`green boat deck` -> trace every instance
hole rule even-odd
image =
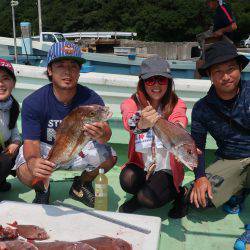
[[[174,220],[168,218],[167,213],[171,206],[170,204],[166,205],[162,208],[150,210],[146,209],[141,209],[136,212],[138,214],[156,216],[160,217],[162,221],[159,248],[161,250],[176,250],[186,250],[217,249],[226,250],[233,249],[234,240],[244,231],[243,227],[245,223],[250,223],[249,218],[250,199],[249,196],[245,203],[244,209],[240,215],[228,215],[223,212],[221,208],[217,209],[198,210],[194,209],[190,209],[189,215],[185,218]],[[131,196],[123,191],[119,184],[119,180],[120,166],[126,161],[127,151],[127,144],[112,144],[119,157],[117,165],[107,174],[109,181],[109,211],[117,211],[119,206]],[[79,174],[79,172],[57,171],[53,173],[51,184],[51,203],[57,200],[59,200],[81,207],[87,206],[68,197],[68,192],[74,176]],[[9,177],[12,187],[11,191],[4,193],[0,193],[0,199],[24,202],[32,202],[34,195],[34,191],[29,189],[23,185],[15,178]],[[187,170],[184,183],[190,183],[193,179],[193,173]],[[213,151],[207,151],[207,164],[213,162]]]

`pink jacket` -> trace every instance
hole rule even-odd
[[[124,100],[121,105],[121,110],[123,122],[123,124],[125,128],[130,134],[130,138],[128,152],[128,159],[129,159],[128,163],[133,163],[137,165],[142,168],[144,168],[144,165],[141,153],[135,151],[135,135],[130,129],[129,124],[128,126],[128,121],[134,113],[138,110],[137,106],[135,102],[132,98],[127,98],[129,99]],[[179,99],[176,105],[173,110],[172,114],[169,116],[168,121],[175,123],[179,122],[185,126],[186,128],[188,121],[186,114],[186,110],[187,108],[183,100]],[[174,155],[170,154],[170,166],[172,171],[175,188],[179,191],[179,186],[181,185],[184,178],[184,174],[183,165],[176,161]]]

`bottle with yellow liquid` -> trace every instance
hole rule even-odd
[[[108,209],[108,179],[105,175],[104,173],[104,169],[100,168],[99,171],[99,173],[95,180],[95,201],[94,208],[97,210],[107,211]]]

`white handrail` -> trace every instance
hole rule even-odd
[[[100,38],[123,37],[133,37],[137,36],[137,33],[135,32],[118,32],[113,31],[109,32],[79,32],[63,33],[64,37],[69,38]]]

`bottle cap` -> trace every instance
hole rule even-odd
[[[99,171],[100,174],[104,174],[104,169],[102,168],[100,168]]]

